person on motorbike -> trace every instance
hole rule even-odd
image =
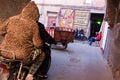
[[[39,28],[37,23],[35,22],[38,21],[39,17],[39,13],[38,9],[36,5],[33,1],[30,1],[26,7],[24,8],[23,8],[22,12],[18,15],[11,17],[7,20],[1,24],[0,25],[0,35],[4,36],[4,37],[0,45],[0,50],[1,48],[0,55],[3,57],[14,61],[15,60],[20,60],[22,63],[28,65],[26,64],[33,63],[28,75],[27,74],[26,80],[32,80],[34,73],[35,74],[43,60],[44,60],[45,54],[42,52],[41,51],[43,44],[43,42],[40,36]],[[39,54],[39,58],[36,59],[35,57],[34,59],[34,55],[36,57],[36,53],[38,57]],[[35,66],[36,68],[33,71],[33,69]],[[6,50],[7,51],[2,51],[2,50]],[[29,79],[29,75],[31,78]]]
[[[38,69],[35,74],[34,72],[34,75],[37,75],[37,79],[42,79],[40,78],[45,79],[47,78],[47,73],[49,69],[50,65],[50,63],[49,63],[51,59],[51,49],[50,48],[51,44],[55,44],[56,46],[57,43],[54,38],[53,39],[47,31],[46,31],[45,27],[42,23],[38,22],[37,21],[39,28],[40,36],[43,42],[43,45],[42,50],[45,54],[45,57],[41,65],[41,67],[40,65]],[[33,70],[29,71],[32,72],[32,71]]]
[[[45,59],[43,61],[42,65],[41,65],[36,73],[38,75],[40,75],[38,76],[44,79],[47,78],[47,73],[49,69],[50,65],[50,63],[49,63],[51,59],[51,53],[50,46],[51,44],[55,44],[56,46],[57,43],[54,38],[53,39],[47,31],[46,31],[45,27],[42,23],[38,22],[37,22],[39,27],[40,35],[43,42],[43,48],[42,49],[45,53]],[[43,36],[43,34],[44,34],[44,35]]]

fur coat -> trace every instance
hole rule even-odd
[[[5,37],[4,38],[1,43],[0,48],[0,49],[7,50],[5,51],[1,51],[1,53],[0,53],[3,57],[13,59],[13,58],[14,57],[19,60],[21,60],[26,63],[30,62],[30,60],[32,53],[35,48],[41,48],[43,43],[40,36],[39,29],[38,25],[37,25],[36,21],[38,21],[39,17],[39,12],[37,7],[34,2],[30,2],[25,8],[23,8],[22,12],[18,15],[12,17],[7,20],[0,25],[0,34]],[[13,56],[13,54],[14,52],[15,56]]]

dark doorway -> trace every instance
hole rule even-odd
[[[95,13],[91,13],[90,22],[91,22],[90,25],[90,37],[93,36],[97,35],[96,34],[96,32],[99,32],[101,27],[102,22],[103,20],[104,14]]]

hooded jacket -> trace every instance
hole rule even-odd
[[[41,48],[43,43],[40,37],[39,28],[36,22],[37,20],[38,22],[39,16],[39,12],[37,7],[34,2],[29,2],[27,6],[22,10],[21,14],[14,16],[8,19],[7,21],[3,22],[4,23],[0,25],[0,33],[1,35],[4,35],[4,38],[2,42],[1,43],[0,48],[6,50],[7,50],[7,52],[5,51],[1,51],[1,53],[0,53],[3,57],[13,59],[13,57],[12,53],[16,54],[15,55],[15,58],[19,60],[21,60],[25,63],[27,63],[31,61],[31,57],[32,53],[35,48]],[[2,31],[4,33],[2,34],[1,33]]]

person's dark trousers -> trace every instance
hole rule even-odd
[[[49,46],[45,44],[44,45],[42,50],[45,52],[45,58],[42,64],[39,68],[35,75],[38,75],[44,79],[45,78],[47,78],[47,73],[49,69],[51,61],[50,62],[51,58],[51,51]],[[38,80],[39,80],[39,79],[38,78]]]
[[[83,34],[79,34],[78,37],[79,40],[82,40],[83,36]]]
[[[89,45],[92,45],[92,42],[95,42],[95,37],[90,37],[89,40]]]
[[[79,38],[77,37],[77,33],[74,34],[74,39],[75,39]]]
[[[80,41],[82,37],[81,38],[81,34],[80,35],[79,33],[78,38]]]

